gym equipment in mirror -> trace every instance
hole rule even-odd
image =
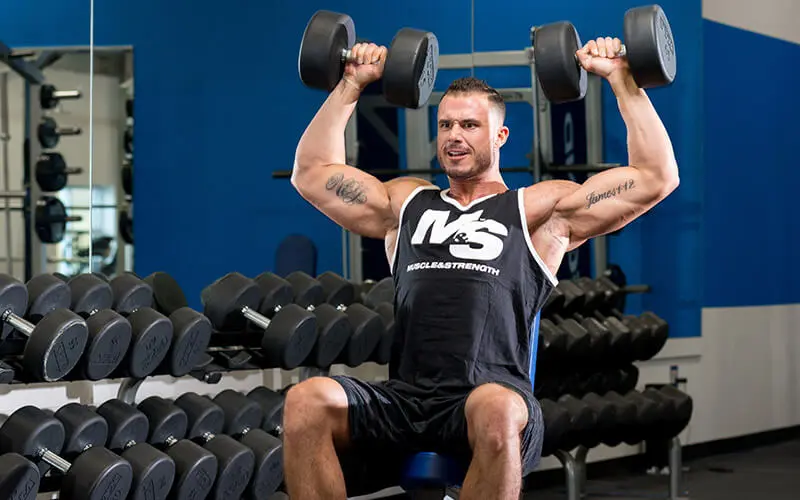
[[[9,48],[0,41],[0,50],[7,54],[0,65],[0,232],[0,270],[26,281],[39,274],[51,272],[72,276],[87,272],[100,272],[110,277],[133,268],[132,229],[133,115],[133,78],[132,49],[124,47],[95,47],[92,59],[89,47]]]

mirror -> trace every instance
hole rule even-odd
[[[0,271],[26,281],[37,274],[57,272],[69,276],[89,272],[99,272],[111,276],[133,267],[130,222],[130,199],[125,190],[129,191],[132,168],[132,118],[130,114],[133,92],[132,51],[129,47],[95,47],[93,66],[88,47],[14,48],[8,62],[0,67],[0,238]]]

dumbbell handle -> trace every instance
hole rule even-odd
[[[615,58],[621,58],[626,56],[627,55],[627,51],[626,46],[622,43],[620,50]],[[577,54],[574,55],[576,62],[580,62],[579,58]]]
[[[53,98],[58,100],[69,99],[77,99],[81,98],[82,94],[80,90],[64,90],[60,91],[56,91],[51,94]]]
[[[9,324],[17,330],[29,337],[31,336],[35,326],[31,323],[15,314],[9,309],[2,313],[2,322]]]
[[[82,128],[75,126],[71,127],[60,127],[55,130],[56,135],[63,136],[69,136],[80,135],[82,132]]]
[[[173,436],[169,436],[164,441],[167,446],[170,447],[174,446],[179,441]]]
[[[60,472],[65,473],[71,468],[72,464],[66,460],[52,452],[48,450],[40,450],[40,457],[42,461],[53,467]]]
[[[342,49],[341,58],[342,62],[354,62],[354,59],[353,54],[351,49]],[[373,63],[369,63],[372,64],[377,64],[377,62]]]
[[[242,314],[248,319],[263,329],[268,329],[270,322],[270,320],[247,306],[243,306],[241,310]]]
[[[75,175],[80,174],[84,171],[82,167],[68,167],[63,170],[63,173],[67,175]]]

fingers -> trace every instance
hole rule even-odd
[[[356,43],[351,49],[351,60],[358,64],[376,64],[382,62],[385,58],[388,51],[386,47],[377,45],[373,43]]]
[[[619,38],[603,37],[599,37],[595,40],[591,40],[585,44],[583,48],[579,52],[579,58],[582,54],[594,57],[613,58],[617,56],[620,52],[623,44]]]

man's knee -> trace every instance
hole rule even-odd
[[[465,410],[470,444],[474,450],[477,446],[499,452],[511,445],[518,446],[521,433],[527,424],[529,416],[528,406],[523,398],[518,392],[498,384],[485,384],[472,391],[466,402]]]
[[[346,439],[348,426],[348,401],[345,391],[339,383],[329,378],[323,377],[315,377],[295,385],[286,393],[283,412],[284,426],[284,433],[286,438],[312,433],[332,433],[337,440]]]

